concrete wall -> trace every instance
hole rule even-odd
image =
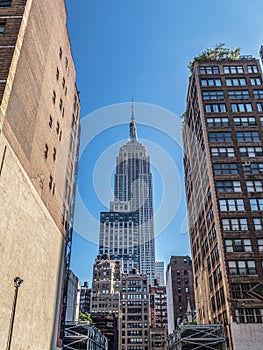
[[[232,332],[233,348],[235,350],[262,350],[263,348],[263,324],[238,324],[233,322],[231,325]]]
[[[3,135],[0,135],[0,165],[5,147],[6,152],[0,179],[0,305],[0,349],[5,349],[8,335],[9,324],[14,294],[15,290],[13,280],[17,275],[25,281],[19,289],[13,334],[12,349],[20,350],[31,349],[50,349],[51,338],[56,337],[57,326],[54,322],[57,305],[57,291],[60,281],[61,254],[63,247],[63,237],[37,193],[32,184]]]

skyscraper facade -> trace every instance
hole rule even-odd
[[[76,87],[76,76],[66,24],[66,10],[64,0],[47,1],[27,0],[0,1],[0,105],[0,252],[1,279],[0,288],[0,349],[6,348],[7,340],[10,334],[10,324],[14,293],[14,278],[19,277],[24,280],[19,290],[16,308],[11,348],[37,349],[56,349],[59,330],[65,250],[72,227],[79,133],[79,99]]]
[[[117,158],[114,188],[114,199],[110,204],[110,213],[101,213],[101,219],[99,245],[99,250],[100,254],[108,253],[113,257],[117,259],[122,258],[124,262],[124,272],[129,273],[133,268],[137,268],[139,272],[148,276],[149,283],[154,283],[155,271],[155,246],[154,235],[153,212],[152,185],[152,176],[150,168],[150,159],[147,153],[147,148],[138,141],[136,124],[132,105],[132,115],[130,125],[130,132],[128,142],[120,148],[119,155]]]
[[[184,119],[183,133],[185,180],[185,184],[189,222],[190,239],[193,261],[197,318],[197,323],[225,323],[229,349],[260,349],[263,341],[263,304],[249,296],[248,291],[263,280],[263,205],[263,152],[262,148],[263,134],[263,89],[261,68],[258,60],[250,56],[242,56],[238,58],[221,56],[214,60],[197,60],[193,63],[187,97],[187,107]]]
[[[137,212],[129,212],[128,210],[125,212],[120,211],[101,212],[100,217],[100,230],[99,253],[102,254],[110,254],[110,260],[116,260],[121,259],[123,263],[123,272],[127,273],[134,268],[139,269],[139,216]],[[113,206],[115,210],[122,210],[125,206],[125,204],[117,204]]]
[[[156,261],[155,264],[155,276],[158,280],[159,285],[163,286],[165,285],[164,270],[164,261]]]

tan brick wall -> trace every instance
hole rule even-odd
[[[72,192],[73,173],[70,169],[72,164],[74,170],[75,156],[75,147],[69,152],[70,137],[72,133],[74,146],[77,137],[76,132],[79,116],[79,103],[75,83],[76,76],[71,54],[66,25],[66,14],[63,0],[47,1],[27,0],[27,10],[25,11],[10,71],[2,105],[2,111],[6,111],[3,121],[3,131],[26,171],[29,175],[36,189],[59,227],[63,231],[62,215],[63,207],[68,211],[68,205]],[[76,129],[72,129],[72,116],[74,112],[76,123]],[[48,156],[46,160],[44,154],[46,143],[48,147]],[[56,94],[56,100],[54,105],[52,99],[54,90]],[[69,195],[65,196],[66,178]],[[74,98],[77,98],[77,107],[74,111]],[[52,119],[52,128],[49,127],[50,115]],[[52,186],[49,188],[50,176],[52,177]],[[59,123],[59,132],[56,131],[57,123]],[[54,148],[56,152],[56,158],[54,161]],[[63,53],[60,58],[60,47]],[[57,70],[60,72],[57,80]],[[59,105],[62,100],[62,109]],[[63,88],[63,78],[65,83]]]

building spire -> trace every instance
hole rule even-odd
[[[137,131],[136,124],[134,116],[134,100],[132,97],[132,102],[131,109],[132,111],[130,125],[130,129],[129,142],[138,142]]]

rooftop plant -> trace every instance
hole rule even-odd
[[[238,59],[240,55],[240,48],[232,49],[230,49],[226,48],[224,43],[220,43],[211,49],[206,49],[198,56],[194,57],[193,61],[190,62],[188,66],[189,69],[192,73],[194,64],[197,61],[218,60],[220,61],[229,60],[238,60]]]

